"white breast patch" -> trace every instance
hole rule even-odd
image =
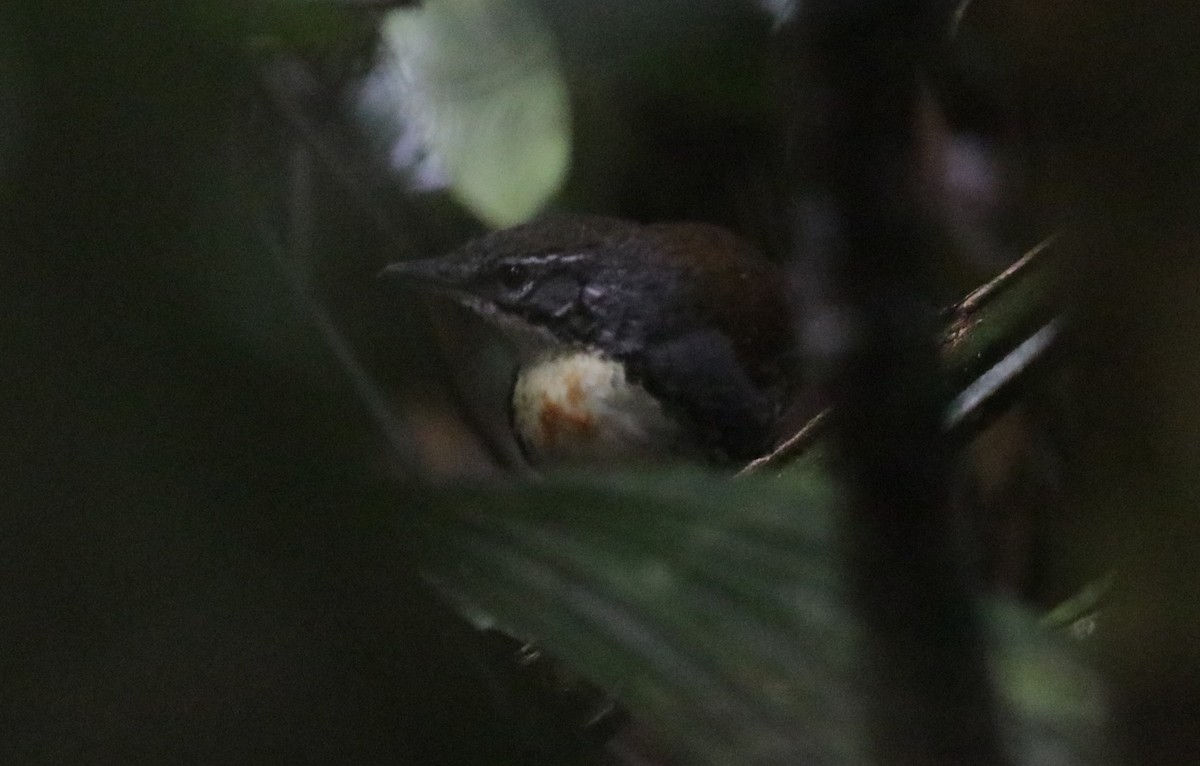
[[[517,434],[534,461],[540,463],[605,462],[653,459],[660,460],[670,456],[678,442],[679,426],[665,414],[657,401],[641,387],[627,380],[623,363],[603,357],[593,351],[580,350],[547,356],[525,365],[518,377],[513,396],[513,420]]]

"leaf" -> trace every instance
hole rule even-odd
[[[1074,649],[1074,643],[1046,628],[1034,614],[1012,603],[996,601],[990,604],[988,614],[992,644],[990,662],[1002,710],[1002,726],[1011,759],[1018,764],[1102,764],[1111,760],[1104,725],[1108,717],[1105,691],[1098,677]]]
[[[1090,638],[1095,631],[1100,612],[1113,591],[1116,575],[1115,571],[1109,571],[1102,576],[1088,583],[1075,594],[1055,607],[1041,618],[1041,624],[1050,630],[1065,631],[1074,638],[1079,639]]]
[[[459,600],[491,614],[508,630],[536,641],[613,694],[696,764],[867,763],[863,681],[860,665],[861,628],[847,606],[845,575],[833,528],[840,498],[819,472],[792,473],[772,481],[751,477],[738,482],[689,471],[656,475],[555,478],[544,482],[485,488],[436,490],[416,532],[419,558],[432,580]],[[1101,746],[1102,698],[1091,675],[1025,612],[1009,607],[993,610],[992,631],[999,642],[994,661],[1010,744],[1016,753],[1061,755],[1061,763],[1085,763]]]
[[[499,227],[518,223],[534,215],[560,187],[566,173],[570,152],[570,121],[567,92],[550,32],[531,8],[519,0],[429,0],[420,7],[395,10],[387,15],[381,29],[387,53],[382,67],[369,77],[361,106],[369,118],[401,124],[392,158],[418,175],[418,184],[430,189],[444,180],[458,199],[489,224]]]

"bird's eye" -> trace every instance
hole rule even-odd
[[[521,286],[526,282],[528,274],[527,269],[524,264],[518,263],[508,263],[501,266],[498,274],[501,284],[508,289],[515,289]]]

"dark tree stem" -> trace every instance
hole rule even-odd
[[[815,312],[804,335],[834,395],[839,467],[856,497],[844,527],[854,594],[865,626],[875,762],[891,764],[1002,764],[982,634],[946,511],[948,448],[942,429],[945,398],[924,274],[924,225],[916,177],[918,112],[923,97],[920,76],[946,24],[933,5],[919,2],[842,2],[809,3],[798,25],[806,118],[802,137],[800,225],[808,260],[816,265]]]

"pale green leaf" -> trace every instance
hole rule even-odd
[[[418,7],[389,12],[382,27],[391,75],[399,85],[403,121],[444,173],[454,195],[487,223],[502,228],[533,216],[559,188],[567,172],[571,146],[568,96],[551,33],[532,9],[520,0],[429,0]]]

